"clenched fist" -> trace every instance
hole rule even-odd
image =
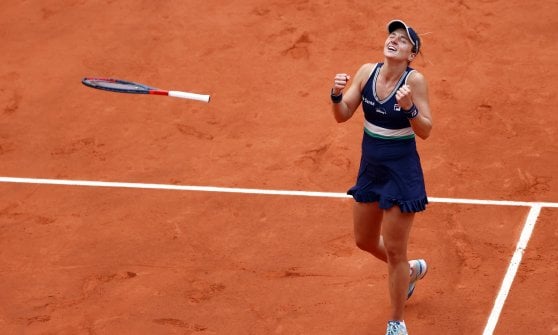
[[[409,85],[404,85],[397,91],[395,96],[398,104],[403,110],[408,110],[412,108],[413,104],[412,95],[411,90]]]
[[[344,73],[340,73],[336,75],[334,79],[334,84],[332,92],[332,94],[337,95],[341,94],[343,90],[346,86],[350,79],[349,75]]]

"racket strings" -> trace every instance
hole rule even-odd
[[[94,88],[120,92],[137,93],[148,93],[153,88],[132,82],[111,79],[97,78],[86,78],[82,81],[86,85]]]

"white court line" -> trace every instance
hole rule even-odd
[[[530,211],[511,261],[496,299],[484,331],[482,335],[492,335],[497,323],[518,269],[523,255],[533,231],[542,207],[553,207],[558,208],[558,203],[546,202],[530,202],[495,200],[445,198],[429,197],[430,202],[457,204],[512,206],[530,207]],[[345,193],[277,190],[273,190],[204,186],[192,186],[163,184],[141,183],[110,182],[94,181],[27,178],[0,177],[0,182],[76,186],[105,187],[147,189],[194,191],[272,195],[303,196],[314,197],[347,198],[351,197]]]
[[[524,226],[518,243],[504,278],[487,323],[483,333],[483,335],[492,335],[494,331],[502,310],[515,277],[533,231],[537,220],[541,210],[541,205],[533,205],[531,208]]]
[[[351,198],[346,193],[307,191],[281,190],[237,188],[208,186],[195,186],[164,184],[144,183],[110,182],[78,180],[50,179],[32,178],[0,177],[0,182],[11,183],[45,184],[50,185],[82,186],[99,187],[129,188],[146,189],[172,190],[193,191],[210,192],[233,193],[272,195],[302,196],[315,197],[344,198]],[[464,199],[454,198],[447,198],[429,197],[430,202],[458,204],[467,204],[532,207],[532,206],[551,207],[558,208],[558,203],[548,202],[530,202],[499,200]]]

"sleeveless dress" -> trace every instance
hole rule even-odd
[[[406,81],[413,69],[408,67],[389,96],[382,100],[378,98],[375,87],[379,71],[384,63],[378,63],[373,69],[367,82],[362,90],[362,103],[364,114],[364,130],[362,142],[362,155],[356,184],[346,192],[358,202],[379,202],[379,208],[387,209],[397,205],[402,212],[411,213],[425,210],[428,203],[420,160],[416,147],[415,135],[408,120],[397,103],[395,93]]]

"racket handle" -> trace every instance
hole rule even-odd
[[[209,102],[210,100],[210,95],[205,95],[193,93],[177,91],[168,91],[168,96],[186,99],[196,100],[198,101]]]

